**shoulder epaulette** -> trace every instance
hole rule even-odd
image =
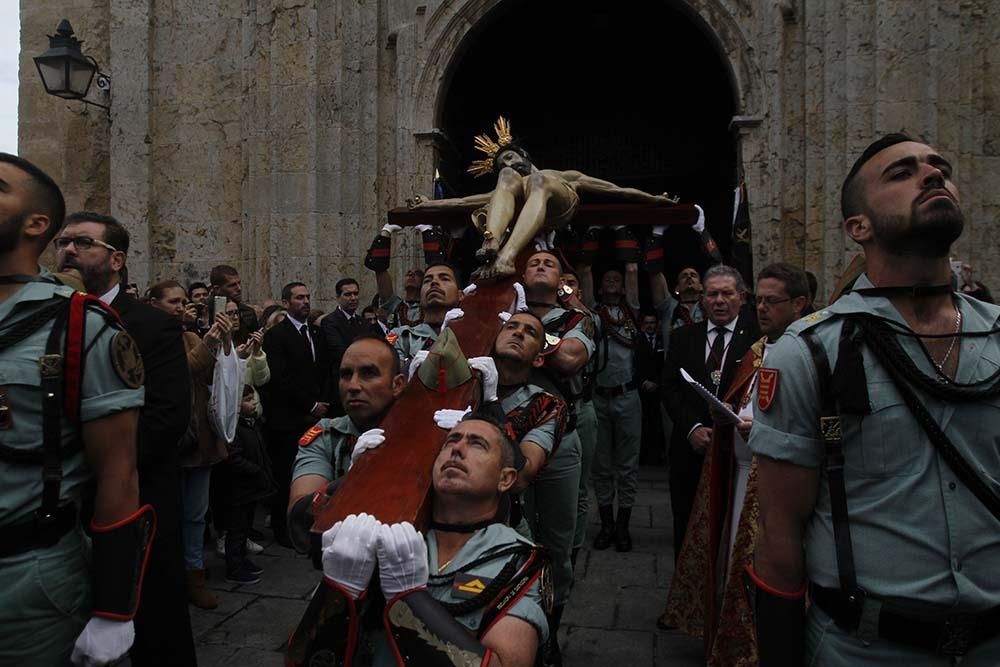
[[[822,322],[827,321],[839,315],[829,309],[824,309],[812,313],[804,317],[789,325],[788,332],[796,334],[809,329],[817,325]]]

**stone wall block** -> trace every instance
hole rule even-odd
[[[316,189],[315,208],[318,214],[341,214],[345,208],[342,198],[343,194],[341,186],[343,175],[339,173],[318,172],[316,176]]]
[[[277,174],[273,177],[274,189],[274,203],[273,212],[279,214],[300,213],[309,211],[311,207],[313,184],[313,177],[309,173],[287,173]]]
[[[317,238],[315,221],[312,214],[300,214],[272,215],[270,219],[271,230],[268,254],[274,256],[281,254],[296,256],[304,256],[315,252],[317,248]]]

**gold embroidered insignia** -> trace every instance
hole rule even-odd
[[[132,337],[124,331],[120,331],[112,339],[110,345],[110,354],[112,365],[118,376],[128,387],[135,389],[143,386],[144,380],[144,368],[142,358],[137,345]]]

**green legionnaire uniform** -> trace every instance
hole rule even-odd
[[[142,362],[134,343],[111,313],[69,288],[52,283],[45,270],[0,304],[0,480],[0,613],[0,664],[66,665],[76,639],[92,615],[104,612],[105,593],[91,584],[110,584],[103,567],[91,559],[91,540],[84,535],[79,518],[80,505],[94,479],[86,461],[81,438],[81,425],[125,410],[141,408],[144,399]],[[84,302],[80,314],[83,324],[82,345],[70,344],[73,314],[64,317],[55,313],[70,311],[70,300]],[[48,424],[54,428],[51,442],[42,437]],[[107,544],[95,537],[93,544],[95,553]],[[132,615],[119,608],[123,619]],[[105,560],[116,553],[103,551]],[[58,389],[49,391],[54,378]],[[75,373],[70,366],[82,362]],[[120,558],[110,558],[118,567]],[[70,406],[77,414],[66,414]]]
[[[428,562],[431,575],[428,582],[428,591],[439,602],[454,604],[461,603],[471,598],[478,587],[476,580],[483,584],[488,584],[498,575],[510,558],[499,555],[511,547],[520,546],[535,549],[535,545],[512,529],[502,524],[495,523],[476,532],[451,561],[444,563],[439,563],[435,530],[428,530],[425,539],[428,550]],[[521,600],[508,610],[506,614],[523,620],[534,626],[539,635],[539,645],[543,644],[549,635],[545,616],[545,608],[547,604],[543,599],[543,592],[551,595],[551,591],[542,591],[539,582],[535,581]],[[454,618],[475,634],[487,629],[481,627],[484,609],[480,606]],[[458,572],[463,576],[455,577]],[[491,555],[496,557],[483,559]]]
[[[429,324],[422,322],[416,325],[410,325],[397,327],[391,330],[387,336],[387,340],[393,345],[400,359],[404,372],[408,367],[409,363],[420,350],[429,350],[437,338],[439,332]]]
[[[313,510],[314,500],[319,496],[330,496],[338,480],[344,476],[350,468],[352,452],[360,434],[349,416],[344,415],[334,418],[325,418],[320,420],[300,437],[291,475],[291,480],[307,475],[317,475],[327,480],[328,484],[316,493],[302,497],[289,509],[289,537],[294,547],[302,553],[309,553],[317,564],[320,557],[319,544],[311,530],[314,520]]]
[[[488,629],[482,622],[489,600],[483,599],[481,605],[469,604],[470,609],[462,609],[458,606],[470,601],[500,574],[505,565],[512,561],[510,549],[520,547],[520,554],[513,557],[523,561],[523,554],[538,551],[532,542],[505,525],[494,523],[476,532],[450,562],[439,563],[434,529],[427,531],[425,538],[428,551],[429,577],[427,591],[434,599],[460,613],[451,616],[475,637],[481,639]],[[534,627],[538,634],[539,647],[544,644],[548,636],[548,628],[541,584],[542,575],[538,574],[523,597],[504,611],[503,615],[521,619]],[[397,663],[383,632],[372,636],[376,667],[394,667]],[[483,598],[493,598],[487,593]],[[496,619],[489,619],[491,625]]]
[[[386,314],[389,329],[393,329],[405,326],[415,326],[423,323],[423,310],[420,304],[419,300],[411,301],[405,301],[397,295],[393,294],[382,304]]]
[[[348,415],[338,417],[321,419],[300,438],[292,474],[292,480],[310,474],[319,475],[331,481],[338,479],[346,474],[351,462],[351,453],[360,433]]]
[[[847,667],[862,664],[951,665],[976,666],[997,665],[1000,648],[1000,518],[971,490],[977,477],[995,494],[1000,473],[1000,393],[996,384],[1000,362],[1000,308],[955,293],[961,332],[991,332],[956,338],[957,370],[954,383],[944,378],[891,302],[862,274],[853,291],[826,308],[794,323],[771,349],[758,378],[754,422],[749,445],[755,454],[805,467],[822,468],[816,504],[803,540],[811,603],[806,621],[803,663]],[[927,433],[932,421],[972,469],[969,477],[944,458]],[[926,428],[915,415],[922,408],[927,414]]]
[[[450,561],[439,562],[434,527],[426,532],[429,577],[426,589],[397,597],[382,607],[380,595],[366,594],[356,601],[334,582],[325,578],[314,595],[300,625],[289,642],[288,661],[292,665],[337,664],[373,665],[377,667],[398,665],[393,648],[408,658],[407,664],[426,666],[479,664],[475,657],[482,654],[481,640],[499,619],[508,615],[525,621],[537,630],[539,647],[543,645],[550,634],[546,616],[551,607],[551,583],[544,551],[509,527],[498,522],[470,530],[474,533]],[[401,626],[393,621],[403,616],[416,621]],[[409,608],[399,615],[394,610],[401,602]],[[394,642],[387,635],[387,629],[392,631]],[[420,626],[421,632],[408,631]]]
[[[500,395],[500,406],[512,431],[512,440],[519,445],[524,441],[534,442],[544,450],[548,461],[558,449],[568,420],[568,407],[563,399],[534,384],[528,383],[517,387],[505,395]],[[575,522],[575,498],[547,495],[541,503],[532,483],[523,493],[522,520],[516,527],[522,534],[535,540],[558,554],[572,548],[573,531],[566,528]],[[505,388],[501,387],[499,392],[503,394]]]
[[[580,438],[576,431],[576,418],[571,409],[566,428],[558,448],[548,462],[544,470],[538,475],[525,499],[529,512],[532,506],[563,505],[568,498],[577,501],[580,483],[581,449]],[[544,542],[545,535],[533,535],[534,539],[552,550],[553,581],[555,592],[555,607],[560,608],[568,602],[573,582],[571,555],[575,530],[576,514],[575,509],[563,525],[557,528],[557,540],[552,545]],[[584,313],[564,309],[558,306],[549,310],[541,319],[547,335],[562,340],[578,340],[584,345],[590,358],[593,354],[594,348],[592,320]],[[558,388],[567,404],[572,408],[583,387],[583,371],[566,380],[553,374],[547,374]]]
[[[586,540],[586,536],[589,508],[589,486],[591,482],[593,460],[596,454],[597,436],[597,419],[593,399],[593,385],[596,368],[596,358],[592,357],[585,368],[582,378],[582,389],[575,403],[576,428],[581,444],[581,470],[577,506],[576,524],[572,555],[575,567],[575,556]],[[600,344],[600,320],[596,313],[589,313],[593,326],[595,346]]]
[[[614,541],[617,551],[631,551],[631,543],[628,525],[638,486],[638,467],[641,438],[642,411],[635,366],[634,343],[638,328],[634,308],[622,305],[599,305],[595,308],[600,316],[603,337],[598,357],[594,394],[594,403],[598,426],[597,446],[593,468],[593,482],[603,528],[593,543],[596,549],[605,549]],[[614,502],[617,489],[618,513],[614,516]]]

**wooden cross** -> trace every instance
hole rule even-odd
[[[475,403],[480,393],[477,380],[473,379],[444,393],[429,389],[414,377],[395,403],[380,426],[385,432],[386,440],[382,445],[361,455],[324,508],[318,508],[312,532],[321,533],[350,514],[369,513],[384,523],[410,521],[420,530],[428,519],[432,464],[447,433],[433,422],[434,411],[440,409],[463,409]],[[518,278],[510,277],[497,282],[480,284],[475,294],[463,300],[464,317],[449,323],[449,327],[456,335],[466,358],[489,355],[500,326],[497,313],[508,310],[514,298],[513,284]],[[607,204],[581,204],[572,224],[597,225],[693,225],[698,217],[698,211],[693,205]],[[470,224],[470,211],[430,211],[399,208],[389,211],[388,222],[402,226],[425,224],[452,226]],[[532,251],[524,250],[518,259],[518,277]]]

